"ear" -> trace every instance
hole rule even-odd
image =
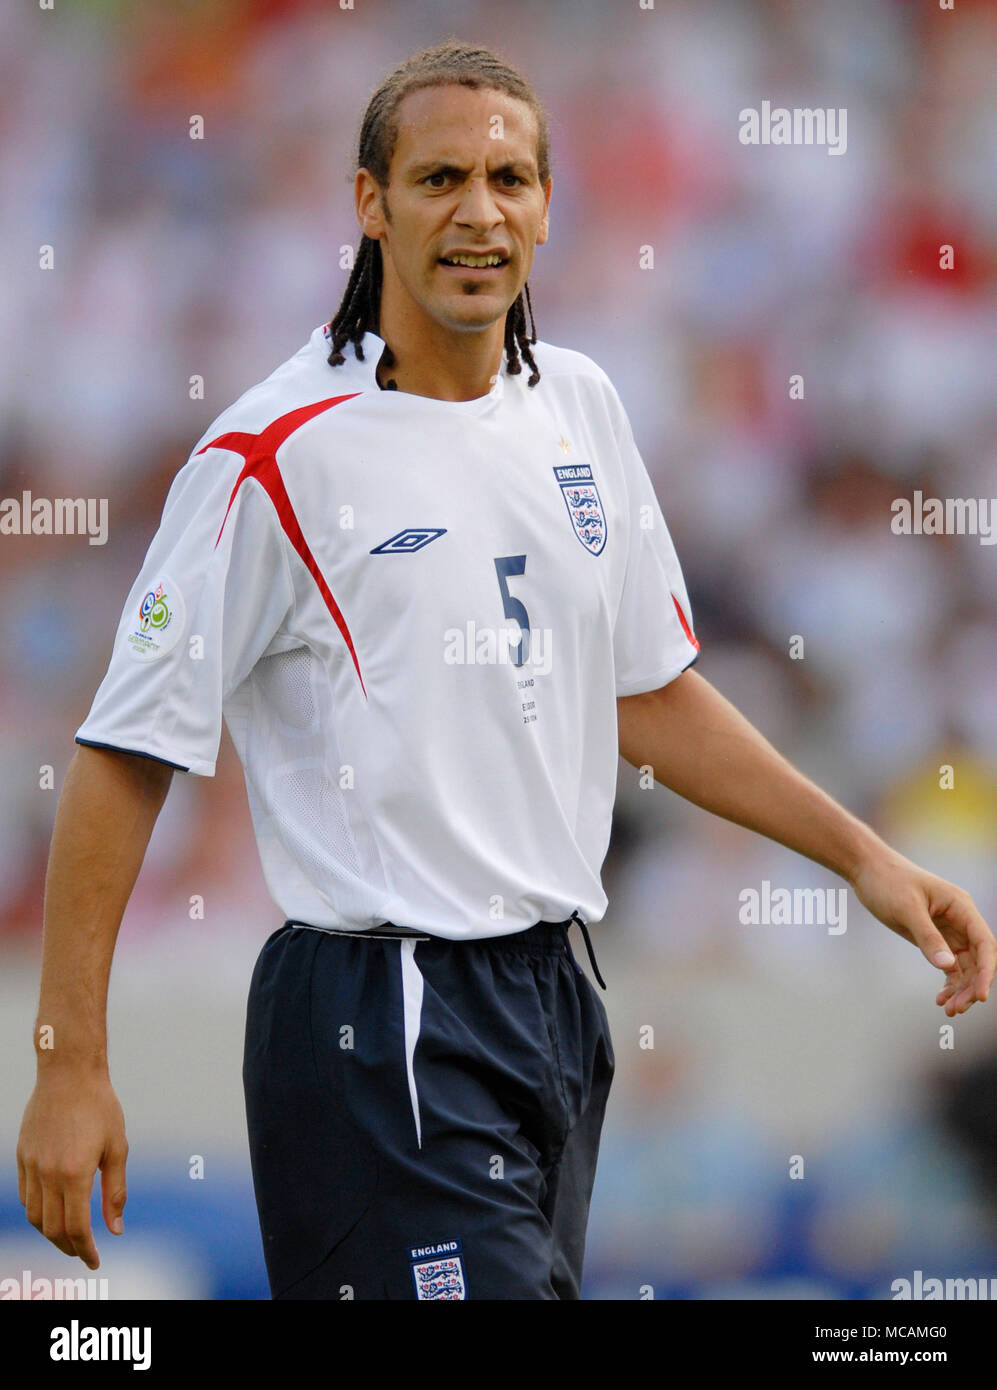
[[[367,168],[362,168],[357,171],[355,178],[355,196],[357,216],[363,233],[373,240],[378,240],[384,235],[385,227],[381,187]]]
[[[538,231],[536,242],[539,246],[547,241],[549,233],[549,207],[552,189],[552,178],[548,177],[544,189],[544,193],[545,203],[543,216]]]

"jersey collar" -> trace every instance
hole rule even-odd
[[[504,354],[503,367],[491,389],[486,395],[469,401],[451,402],[429,397],[413,396],[403,392],[383,392],[387,394],[404,396],[408,401],[418,401],[457,413],[476,413],[490,408],[503,399],[505,388]],[[348,342],[343,352],[354,365],[354,369],[362,373],[371,387],[381,390],[376,374],[376,369],[386,345],[385,340],[368,329],[364,334],[362,342],[364,357],[362,361],[357,358],[354,345]]]

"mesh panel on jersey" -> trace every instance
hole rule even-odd
[[[321,894],[330,892],[333,878],[361,878],[361,868],[345,799],[351,793],[338,787],[340,759],[329,707],[328,677],[318,657],[306,645],[260,659],[253,671],[254,718],[249,721],[247,744],[251,764],[262,773],[266,810],[285,853]],[[349,889],[340,881],[336,898],[349,897]]]
[[[279,824],[281,837],[306,872],[312,871],[313,882],[321,887],[327,880],[330,859],[345,867],[353,876],[359,876],[360,870],[343,802],[343,793],[337,786],[331,785],[322,767],[297,769],[280,777],[275,788],[278,803],[274,808],[274,817]]]
[[[293,650],[262,658],[257,664],[254,674],[259,686],[262,697],[276,718],[292,729],[311,730],[317,728],[318,712],[312,680],[312,652],[306,647],[300,647]]]

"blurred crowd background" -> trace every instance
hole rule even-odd
[[[993,548],[973,536],[895,536],[890,502],[902,496],[997,498],[997,3],[961,0],[953,12],[904,0],[657,0],[503,0],[359,0],[347,11],[331,0],[91,0],[51,11],[9,6],[0,17],[0,496],[106,496],[111,534],[104,548],[77,537],[0,537],[0,1146],[0,1274],[71,1270],[24,1221],[16,1196],[15,1139],[31,1081],[43,876],[58,790],[105,663],[122,603],[154,531],[170,480],[214,415],[298,348],[337,309],[346,280],[340,248],[357,244],[351,161],[360,115],[373,88],[407,53],[453,35],[496,47],[533,80],[551,115],[554,189],[550,243],[538,250],[530,282],[539,338],[591,355],[617,383],[682,560],[703,653],[698,668],[803,769],[920,863],[964,886],[997,925],[997,627]],[[817,866],[692,807],[622,764],[617,821],[604,875],[611,909],[593,933],[616,1042],[617,1073],[591,1215],[588,1298],[886,1298],[896,1277],[997,1275],[994,1002],[955,1021],[953,1048],[943,1047],[936,971],[849,898],[848,932],[739,923],[743,888],[840,886]],[[99,1239],[112,1297],[266,1297],[240,1093],[241,1033],[252,961],[280,918],[261,881],[238,762],[227,739],[216,779],[176,778],[123,926],[111,988],[111,1064],[132,1142],[126,1240]],[[847,108],[847,152],[740,144],[739,111],[771,105]],[[187,138],[193,114],[204,116],[204,140]],[[955,269],[939,269],[941,245],[954,247]],[[204,920],[188,917],[193,893],[204,896]],[[54,269],[38,269],[41,245],[54,248]],[[204,400],[188,398],[192,375],[204,377]],[[804,400],[790,400],[791,375],[804,377]]]

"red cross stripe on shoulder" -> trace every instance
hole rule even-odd
[[[359,394],[354,392],[301,407],[278,418],[259,433],[232,432],[221,435],[195,452],[200,454],[211,448],[224,449],[241,455],[245,462],[232,490],[215,545],[219,543],[227,518],[240,487],[249,477],[258,481],[271,499],[284,533],[311,574],[328,609],[348,647],[365,697],[366,693],[353,642],[345,619],[331,592],[302,531],[287,492],[276,458],[276,451],[295,430],[322,412]]]

